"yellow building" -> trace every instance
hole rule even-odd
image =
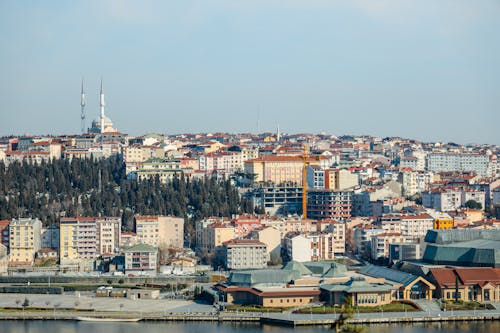
[[[127,163],[135,163],[144,162],[152,158],[164,159],[165,153],[163,148],[158,146],[148,146],[136,145],[132,145],[124,148],[124,161]]]
[[[281,156],[269,155],[246,161],[245,162],[245,172],[253,174],[256,176],[254,180],[257,182],[271,182],[275,184],[290,183],[301,184],[302,180],[303,159],[299,156]],[[324,167],[328,167],[329,162],[325,157],[320,156],[308,159],[308,165],[316,165]]]
[[[135,216],[135,223],[137,239],[137,242],[150,245],[164,249],[171,248],[182,248],[184,239],[184,219],[182,218],[170,216]]]
[[[79,256],[78,253],[78,220],[75,218],[64,218],[60,220],[60,264],[63,265],[75,264],[78,263]]]
[[[235,229],[233,225],[219,223],[215,223],[208,226],[202,230],[202,242],[201,247],[203,251],[214,252],[215,248],[221,245],[225,242],[235,238]]]
[[[42,224],[39,219],[21,218],[16,220],[14,219],[9,225],[9,233],[10,237],[9,242],[10,253],[9,260],[12,265],[29,265],[33,264],[36,252],[41,248],[41,232]]]
[[[452,229],[454,226],[454,220],[449,214],[442,212],[438,212],[438,214],[434,216],[434,229]]]

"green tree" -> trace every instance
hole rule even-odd
[[[482,204],[476,201],[471,199],[472,200],[468,200],[464,205],[466,208],[480,210],[482,209]]]

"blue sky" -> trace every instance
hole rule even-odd
[[[321,0],[268,0],[130,1],[126,0],[52,1],[0,1],[0,134],[45,134],[78,133],[80,128],[79,90],[82,75],[86,80],[87,103],[87,124],[98,115],[98,91],[100,77],[104,78],[107,112],[119,130],[130,134],[200,132],[256,132],[259,119],[261,131],[274,131],[278,122],[283,132],[323,132],[335,134],[370,134],[380,136],[403,136],[429,141],[434,140],[464,143],[500,143],[500,1],[422,0],[353,0],[343,1]]]

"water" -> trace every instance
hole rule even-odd
[[[190,323],[170,322],[112,323],[100,323],[69,321],[0,321],[0,333],[102,333],[200,333],[282,333],[287,332],[330,333],[334,331],[324,327],[307,327],[293,328],[253,324],[232,324],[226,323],[222,324],[207,322]],[[368,327],[368,333],[433,333],[437,332],[456,333],[493,333],[500,332],[500,322],[467,322],[397,325],[373,325]]]

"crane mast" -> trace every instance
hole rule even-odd
[[[307,217],[307,161],[309,157],[309,153],[308,152],[307,147],[304,143],[303,147],[303,151],[302,158],[303,162],[302,173],[302,215],[305,220]]]

